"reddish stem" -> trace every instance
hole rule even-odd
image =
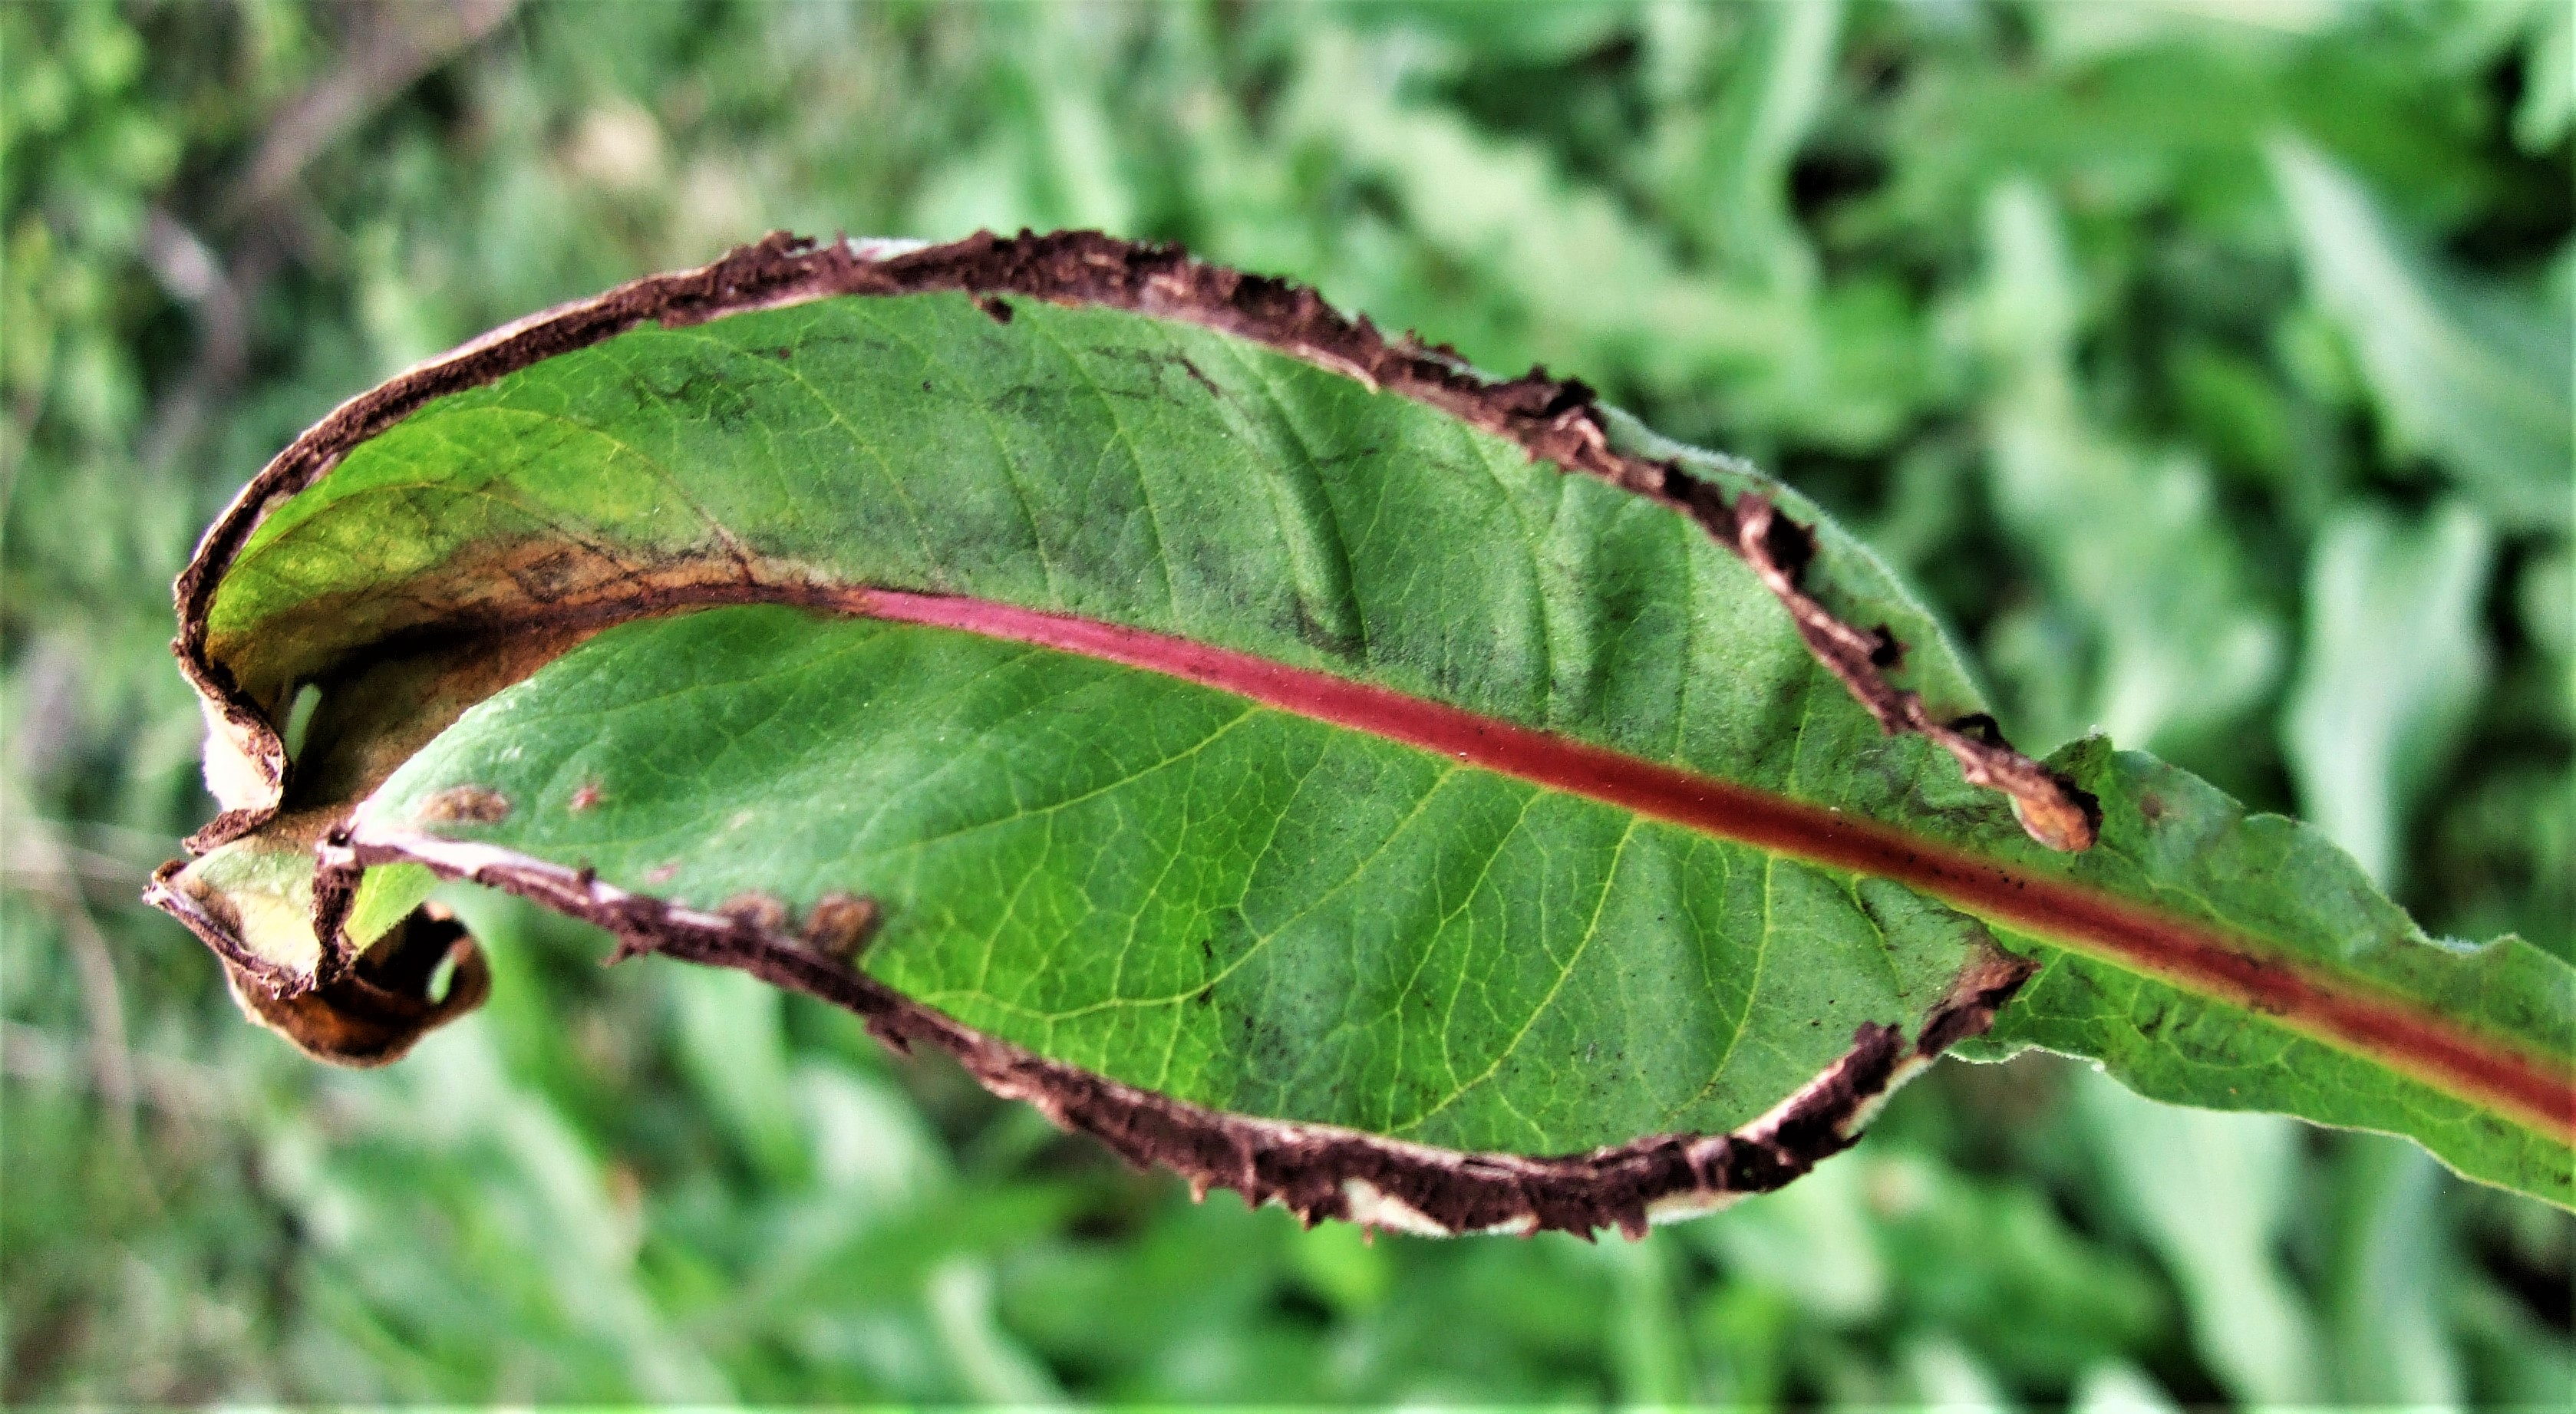
[[[2217,928],[2116,899],[2062,876],[1996,864],[1892,827],[1381,688],[1149,631],[974,599],[881,590],[833,590],[814,597],[831,608],[868,617],[949,628],[1049,648],[1191,681],[1294,714],[1436,752],[1478,767],[1628,809],[1717,837],[1908,885],[1970,911],[2268,1017],[2303,1034],[2364,1054],[2444,1090],[2515,1114],[2544,1132],[2576,1142],[2576,1075],[2404,1001]]]

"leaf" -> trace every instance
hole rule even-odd
[[[2335,1174],[2336,1243],[2326,1283],[2337,1393],[2355,1402],[2459,1407],[2464,1403],[2461,1364],[2448,1336],[2452,1320],[2446,1312],[2448,1213],[2440,1202],[2441,1172],[2420,1153],[2392,1141],[2357,1136],[2341,1147]]]
[[[2086,1077],[2078,1096],[2117,1190],[2189,1299],[2195,1344],[2208,1367],[2249,1405],[2313,1403],[2326,1393],[2313,1316],[2277,1257],[2281,1231],[2293,1200],[2299,1137],[2292,1125],[2269,1116],[2223,1115],[2148,1104],[2096,1077]]]
[[[2075,365],[2080,290],[2057,210],[2036,183],[2012,179],[1990,191],[1984,216],[1988,266],[1976,313],[1998,384],[1985,406],[1991,493],[2001,519],[2042,563],[2058,603],[2080,611],[2087,654],[2050,645],[2014,653],[2008,632],[1997,665],[2057,709],[2018,713],[2054,742],[2096,723],[2115,738],[2159,748],[2231,729],[2271,683],[2279,655],[2279,628],[2252,593],[2233,540],[2209,510],[2213,495],[2206,471],[2185,455],[2156,456],[2112,437],[2080,407]]]
[[[1362,292],[1381,312],[1452,330],[1461,345],[1502,360],[1542,347],[1581,348],[1603,378],[1619,377],[1693,403],[1719,393],[1735,421],[1843,448],[1885,445],[1924,393],[1906,301],[1883,280],[1818,286],[1813,254],[1785,214],[1787,161],[1830,74],[1838,16],[1829,6],[1744,11],[1736,69],[1710,80],[1711,105],[1692,104],[1663,138],[1667,169],[1680,166],[1693,180],[1643,173],[1689,238],[1726,254],[1724,270],[1695,271],[1676,258],[1673,239],[1641,226],[1609,185],[1573,175],[1544,147],[1481,130],[1450,108],[1412,101],[1402,46],[1373,47],[1325,26],[1306,41],[1301,73],[1278,104],[1282,134],[1333,152],[1351,180],[1385,192],[1400,208],[1414,250],[1404,265],[1318,252],[1344,288]],[[1492,301],[1463,306],[1446,294],[1464,268]]]
[[[2576,465],[2576,409],[2571,409],[2571,352],[2564,324],[2470,282],[2401,239],[2355,179],[2295,138],[2280,138],[2269,153],[2297,234],[2311,296],[2350,341],[2397,450],[2434,457],[2504,527],[2537,529],[2564,528],[2570,517],[2569,468]]]
[[[2415,805],[2448,763],[2489,676],[2492,656],[2478,621],[2493,559],[2492,534],[2475,511],[2456,503],[2443,506],[2422,527],[2408,527],[2375,507],[2341,510],[2321,529],[2310,559],[2308,649],[2284,719],[2284,746],[2309,815],[2384,886],[2393,886],[2402,828]]]
[[[2318,835],[2095,738],[2041,766],[2001,744],[1931,619],[1813,507],[1739,463],[1667,443],[1541,374],[1502,384],[1332,313],[1306,291],[1079,233],[913,250],[771,241],[514,327],[353,401],[279,456],[218,522],[182,583],[181,660],[206,697],[225,812],[152,893],[219,950],[264,1018],[324,1054],[335,1035],[259,999],[333,1009],[356,984],[422,999],[438,960],[472,955],[415,916],[377,940],[344,924],[404,917],[431,874],[497,886],[607,927],[632,951],[727,965],[851,1008],[887,1041],[945,1048],[981,1080],[1130,1156],[1319,1215],[1432,1231],[1641,1225],[1785,1182],[1848,1142],[1887,1089],[1989,1020],[2024,982],[2169,989],[2201,1019],[2177,1032],[2104,1008],[2009,1022],[2004,1035],[2095,1055],[2154,1085],[2232,1045],[2322,1057],[2316,1070],[2228,1070],[2235,1103],[2402,1129],[2476,1175],[2567,1201],[2568,970],[2515,940],[2467,951],[2429,943]],[[302,754],[289,764],[272,723],[306,684],[320,690]]]
[[[2523,69],[2523,96],[2512,117],[2515,143],[2527,153],[2542,154],[2561,139],[2576,119],[2576,10],[2563,6],[2534,6],[2538,16],[2527,41]]]

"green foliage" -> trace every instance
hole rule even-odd
[[[2200,1218],[2265,1246],[2214,1276],[2159,1217],[2086,1081],[2053,1064],[1943,1068],[1810,1184],[1639,1244],[1374,1245],[1139,1181],[934,1067],[891,1065],[838,1017],[677,969],[593,971],[558,926],[499,905],[472,919],[502,968],[492,1008],[386,1073],[324,1074],[240,1023],[196,944],[126,900],[204,806],[194,787],[195,711],[167,666],[165,582],[222,496],[331,401],[492,322],[782,226],[948,236],[970,223],[1105,224],[1301,279],[1498,368],[1543,356],[1680,436],[1756,455],[1889,550],[1993,671],[2005,725],[2034,748],[2116,718],[2245,800],[2355,831],[2429,927],[2475,938],[2513,929],[2565,957],[2576,906],[2566,473],[2523,455],[2545,417],[2443,431],[2389,382],[2394,331],[2357,324],[2327,252],[2394,252],[2364,267],[2492,367],[2545,370],[2505,328],[2533,327],[2562,360],[2570,295],[2566,11],[2548,4],[2297,11],[2262,31],[2148,6],[1855,7],[1841,14],[1637,7],[1080,10],[672,6],[536,7],[404,86],[329,112],[292,106],[309,87],[360,75],[374,13],[244,6],[0,6],[5,388],[7,812],[0,1243],[11,1398],[775,1397],[1097,1395],[1888,1400],[1948,1394],[2425,1397],[2565,1401],[2567,1221],[2448,1181],[2404,1151],[2196,1114],[2270,1176],[2212,1190]],[[2397,575],[2467,581],[2422,632],[2474,638],[2487,686],[2424,680],[2461,651],[2351,651],[2326,588],[2367,605]],[[2399,745],[2314,765],[2312,701],[2373,701]],[[2225,1323],[2255,1301],[2308,1333],[2310,1361],[2230,1354]],[[315,153],[275,194],[248,194],[254,155],[292,131]],[[2298,203],[2285,132],[2359,199]],[[2310,798],[2312,771],[2387,772],[2368,809]],[[706,1036],[774,1035],[758,1086]]]

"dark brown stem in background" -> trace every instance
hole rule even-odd
[[[1798,588],[1798,570],[1813,551],[1812,539],[1755,497],[1740,506],[1680,466],[1613,450],[1603,413],[1586,385],[1533,372],[1500,382],[1473,371],[1448,348],[1386,338],[1365,318],[1346,318],[1306,287],[1197,262],[1176,246],[1134,245],[1093,231],[1030,235],[1004,240],[983,232],[960,242],[877,258],[776,233],[698,270],[651,277],[506,327],[345,403],[274,458],[213,524],[176,586],[181,632],[174,648],[189,679],[243,737],[271,788],[282,793],[287,761],[274,725],[207,650],[207,619],[217,585],[270,506],[310,485],[349,451],[437,397],[479,385],[650,321],[672,326],[825,297],[960,291],[979,296],[1015,294],[1071,305],[1096,305],[1197,324],[1252,341],[1435,408],[1520,445],[1529,455],[1673,507],[1751,564],[1793,615],[1810,647],[1888,731],[1923,731],[1959,759],[1968,780],[2009,794],[2026,829],[2053,849],[2089,848],[2096,820],[2089,800],[1993,734],[1972,735],[1929,720],[1916,696],[1894,689],[1875,660],[1880,641],[1842,623]],[[275,814],[273,802],[226,811],[189,842],[198,851],[256,829]]]
[[[594,875],[486,846],[385,828],[336,838],[320,851],[343,899],[364,867],[414,862],[444,877],[501,889],[604,928],[619,939],[619,956],[653,953],[736,970],[851,1011],[882,1041],[900,1051],[924,1043],[949,1054],[993,1094],[1030,1103],[1064,1129],[1093,1135],[1136,1167],[1169,1167],[1201,1193],[1212,1186],[1234,1189],[1255,1205],[1276,1200],[1309,1224],[1330,1217],[1425,1233],[1618,1229],[1642,1236],[1651,1218],[1704,1211],[1736,1196],[1777,1189],[1855,1142],[1862,1124],[1904,1075],[1962,1038],[1981,1033],[2036,967],[1988,947],[1972,958],[1910,1046],[1895,1028],[1865,1022],[1846,1053],[1768,1115],[1729,1135],[1657,1135],[1576,1155],[1544,1157],[1462,1152],[1397,1141],[1351,1129],[1232,1114],[1173,1099],[1048,1059],[961,1025],[794,938],[742,916],[700,912],[601,883]]]

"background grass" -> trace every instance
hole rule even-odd
[[[167,656],[169,578],[230,490],[334,401],[499,321],[783,227],[910,235],[1091,224],[1283,274],[1505,372],[1543,359],[1683,437],[1757,457],[1841,513],[1923,589],[1987,669],[2007,728],[2034,751],[2096,725],[2335,832],[2434,929],[2576,947],[2569,421],[2572,9],[2561,3],[1760,6],[505,4],[9,4],[0,6],[5,745],[6,894],[0,897],[0,1296],[10,1401],[1037,1398],[2073,1403],[2103,1410],[2213,1400],[2567,1401],[2576,1391],[2570,1217],[2461,1183],[2398,1142],[2144,1104],[2067,1063],[1947,1064],[1903,1094],[1861,1148],[1788,1191],[1638,1242],[1365,1240],[1134,1174],[932,1062],[890,1062],[842,1016],[674,964],[598,969],[599,940],[501,900],[464,901],[501,974],[491,1006],[382,1073],[325,1071],[239,1018],[200,946],[133,895],[209,807],[194,776],[197,715]]]

